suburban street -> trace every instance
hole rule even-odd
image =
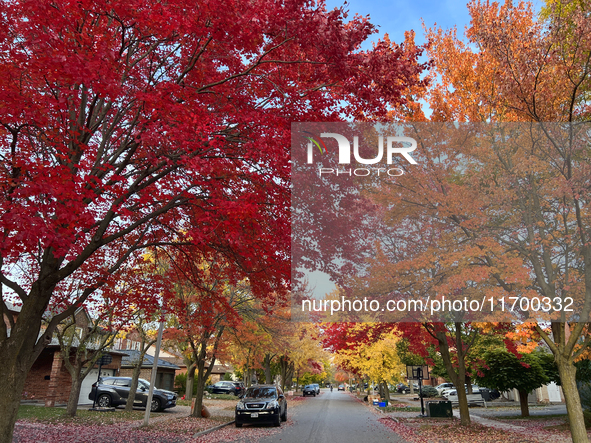
[[[266,443],[276,442],[289,443],[300,443],[304,441],[311,443],[339,443],[369,441],[373,443],[388,442],[405,442],[401,438],[378,422],[379,417],[375,415],[365,406],[343,391],[322,389],[320,396],[308,398],[304,404],[299,406],[292,411],[288,411],[289,417],[295,421],[294,425],[287,427],[281,432],[260,440]]]

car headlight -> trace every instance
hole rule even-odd
[[[237,410],[244,410],[245,408],[245,407],[244,403],[240,402],[239,402],[236,407]]]
[[[272,401],[268,403],[267,404],[266,409],[274,409],[279,407],[279,403],[276,401]]]

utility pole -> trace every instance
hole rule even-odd
[[[148,396],[146,403],[146,407],[144,419],[144,426],[148,426],[150,416],[152,399],[153,397],[153,392],[155,385],[157,373],[157,365],[161,344],[163,332],[164,322],[164,312],[162,312],[162,315],[159,328],[154,358],[149,389]]]

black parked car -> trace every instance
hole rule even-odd
[[[235,411],[235,427],[241,427],[246,423],[270,423],[276,426],[280,426],[281,421],[287,421],[287,403],[284,395],[280,388],[273,385],[257,385],[247,389],[244,395],[237,405]]]
[[[303,396],[311,395],[315,397],[316,395],[316,389],[314,385],[306,385],[303,389]]]
[[[400,393],[410,393],[410,387],[404,384],[400,384],[402,385],[397,387],[397,391]],[[416,393],[419,387],[417,383],[413,383],[413,387]]]
[[[125,405],[130,391],[132,378],[128,377],[104,377],[99,380],[98,384],[94,383],[88,398],[96,402],[99,407],[105,407]],[[150,410],[154,412],[169,408],[176,406],[177,394],[171,391],[154,388]],[[135,397],[134,406],[139,406],[146,407],[150,383],[143,379],[139,379]]]
[[[244,387],[243,383],[239,382],[227,381],[220,381],[212,385],[207,387],[207,390],[213,394],[229,394],[239,396],[244,392]]]

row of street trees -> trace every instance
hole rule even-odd
[[[494,317],[452,316],[435,319],[415,318],[419,323],[379,324],[367,328],[358,341],[362,343],[395,328],[425,357],[432,346],[441,357],[449,379],[458,387],[469,381],[472,349],[486,336],[504,336],[507,349],[516,354],[530,352],[540,344],[552,353],[566,400],[573,442],[588,442],[576,379],[576,362],[584,357],[590,338],[588,328],[591,305],[591,214],[589,210],[591,167],[588,132],[591,61],[591,33],[588,3],[572,1],[549,2],[540,15],[535,14],[529,4],[508,2],[503,5],[473,1],[468,6],[472,19],[464,40],[459,39],[455,30],[428,29],[429,55],[433,61],[430,85],[410,88],[407,105],[392,110],[392,118],[407,123],[408,135],[418,139],[418,149],[412,153],[417,165],[403,166],[407,173],[385,183],[360,186],[368,199],[380,208],[376,213],[382,224],[375,232],[375,254],[364,263],[366,273],[349,279],[343,288],[359,297],[396,300],[406,297],[425,300],[493,299]],[[541,309],[517,309],[513,316],[501,311],[500,298],[514,297],[532,306],[532,300],[552,300],[554,315],[545,315]],[[458,389],[462,425],[471,423],[464,390]],[[421,108],[421,100],[428,101],[431,111],[428,118]],[[527,344],[518,352],[515,339]],[[561,308],[572,300],[571,311]],[[529,365],[525,356],[520,365]]]

